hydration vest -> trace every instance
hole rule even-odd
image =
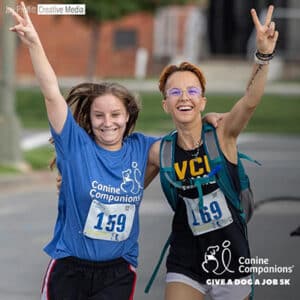
[[[167,135],[162,138],[160,148],[160,179],[162,188],[167,200],[173,211],[177,210],[176,209],[178,198],[178,189],[184,190],[192,187],[197,188],[199,196],[199,209],[203,209],[203,199],[202,186],[211,182],[216,182],[228,200],[237,211],[244,226],[245,236],[247,233],[246,224],[252,217],[254,209],[254,199],[250,184],[249,178],[242,163],[242,158],[260,165],[260,163],[246,155],[240,152],[237,153],[238,158],[237,162],[238,174],[240,186],[240,193],[236,190],[229,172],[223,152],[221,150],[215,128],[209,124],[204,124],[202,128],[202,139],[205,152],[207,156],[211,171],[207,175],[202,177],[190,178],[188,183],[177,180],[174,168],[175,147],[177,134],[176,130]],[[158,271],[162,261],[170,243],[171,235],[170,235],[161,253],[159,260],[145,289],[145,292],[148,293]]]

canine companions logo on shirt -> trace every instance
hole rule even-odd
[[[142,184],[141,186],[142,174],[140,170],[139,170],[137,162],[132,162],[132,169],[127,169],[123,171],[122,172],[123,181],[120,186],[121,190],[124,192],[130,192],[134,194],[140,193],[139,192],[142,188],[143,190]]]

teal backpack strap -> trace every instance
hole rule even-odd
[[[203,209],[203,196],[202,185],[205,185],[211,182],[217,181],[216,180],[216,175],[220,169],[220,166],[216,166],[206,177],[202,177],[192,178],[191,181],[192,185],[195,186],[196,186],[198,193],[199,201],[198,206],[199,204],[199,209]]]
[[[238,152],[238,158],[240,159],[244,159],[254,163],[260,166],[262,165],[259,161],[255,160],[249,156],[244,153],[240,152]]]
[[[161,185],[164,193],[172,209],[175,210],[176,206],[177,199],[176,194],[176,188],[182,187],[182,183],[180,181],[176,181],[176,177],[175,172],[173,167],[176,138],[177,131],[173,131],[168,135],[162,138],[160,146],[160,175]]]
[[[161,185],[164,193],[173,211],[175,211],[177,202],[177,193],[176,188],[182,187],[182,183],[180,181],[176,181],[176,177],[175,172],[173,168],[175,147],[176,139],[176,131],[172,131],[169,135],[163,137],[161,141],[160,148],[160,175]],[[158,261],[146,286],[144,292],[148,293],[156,277],[160,267],[171,241],[171,233],[164,245],[160,255]]]
[[[233,205],[239,212],[243,220],[245,220],[245,216],[242,209],[240,201],[239,196],[235,190],[234,186],[229,173],[227,169],[225,159],[220,149],[218,139],[215,128],[208,124],[204,124],[202,133],[202,137],[204,144],[205,149],[208,156],[209,163],[212,168],[216,168],[218,166],[219,171],[216,177],[217,178],[217,182],[219,186],[229,200]]]
[[[251,273],[251,278],[252,282],[251,287],[250,297],[249,300],[253,300],[254,298],[255,285],[254,280],[255,282],[255,277],[254,273]]]
[[[165,244],[163,248],[159,257],[159,259],[150,278],[146,287],[144,291],[146,293],[148,293],[157,275],[157,274],[162,262],[168,248],[170,244],[172,234],[171,236],[171,233]]]

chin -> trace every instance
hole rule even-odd
[[[194,119],[190,116],[180,116],[178,117],[179,116],[173,118],[173,119],[175,123],[188,123],[193,122]]]

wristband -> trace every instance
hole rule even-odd
[[[262,65],[264,65],[269,64],[270,60],[272,60],[274,56],[275,52],[274,50],[272,53],[268,54],[260,53],[257,49],[254,55],[255,64],[256,63]]]
[[[256,50],[256,51],[255,55],[260,58],[265,59],[269,59],[273,58],[275,54],[275,50],[271,53],[267,53],[269,54],[259,52],[259,50]]]

